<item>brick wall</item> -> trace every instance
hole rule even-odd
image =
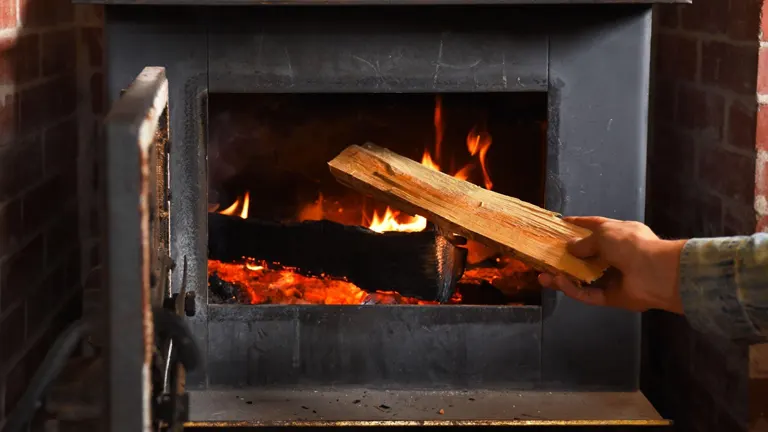
[[[759,60],[761,31],[760,27],[762,0],[693,0],[693,5],[657,7],[655,16],[654,65],[652,100],[652,130],[649,148],[647,221],[659,234],[671,237],[691,237],[751,234],[757,225],[756,210],[766,213],[759,195],[768,189],[768,173],[761,166],[767,159],[759,149],[763,140],[768,140],[757,119],[768,114],[758,104],[757,92],[764,85],[758,79],[758,65],[768,61],[768,56]],[[644,319],[646,345],[642,379],[643,389],[662,414],[677,421],[679,431],[736,431],[755,430],[760,410],[755,407],[754,378],[750,379],[749,350],[691,331],[684,319],[663,313],[647,313]]]
[[[93,263],[89,254],[95,243],[87,229],[93,192],[89,182],[92,172],[92,132],[102,108],[101,43],[102,18],[99,9],[92,7],[73,7],[69,0],[0,0],[0,423],[13,408],[55,337],[67,323],[79,316],[82,281]]]

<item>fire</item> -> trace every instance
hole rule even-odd
[[[411,217],[406,215],[401,216],[399,212],[387,207],[385,212],[382,217],[374,210],[369,229],[380,233],[388,231],[411,232],[416,232],[423,231],[427,225],[426,219],[420,216]],[[403,222],[398,221],[398,219],[403,220]]]
[[[469,133],[466,141],[468,150],[472,156],[477,155],[481,166],[484,182],[486,189],[491,190],[493,183],[492,183],[487,169],[486,162],[487,151],[490,147],[492,142],[491,135],[484,131],[478,131],[477,128],[473,128]]]
[[[375,210],[368,226],[371,230],[378,232],[395,231],[413,232],[425,230],[427,224],[427,220],[420,216],[411,216],[403,215],[399,212],[387,207],[382,217]],[[487,153],[492,143],[491,135],[487,131],[481,130],[476,126],[468,134],[466,140],[467,148],[471,156],[477,157],[482,171],[484,186],[491,191],[493,185],[486,164]],[[434,156],[426,147],[422,155],[421,164],[430,169],[442,172],[440,162],[442,154],[442,144],[445,128],[442,113],[442,102],[439,94],[435,100],[434,117],[435,139]],[[458,170],[449,174],[458,179],[465,181],[469,179],[471,173],[475,166],[473,163],[469,163]]]
[[[442,102],[441,97],[437,94],[435,102],[434,116],[435,138],[435,153],[439,161],[442,154],[442,143],[445,127],[442,118]],[[439,167],[436,169],[439,170]]]
[[[247,219],[248,215],[250,200],[250,196],[249,191],[246,191],[241,203],[241,199],[238,197],[232,205],[218,213],[228,215],[237,215],[243,219]]]
[[[436,163],[433,160],[429,151],[425,149],[422,158],[421,163],[422,165],[427,167],[428,168],[436,171],[440,171],[440,166]]]
[[[424,305],[436,303],[405,297],[395,292],[366,292],[349,281],[322,274],[309,274],[299,269],[257,259],[244,257],[240,262],[228,263],[215,260],[208,260],[209,286],[216,296],[226,302],[253,304],[413,304]],[[366,205],[353,207],[335,197],[325,197],[320,192],[316,200],[303,206],[296,215],[297,220],[304,221],[329,219],[340,223],[351,224],[359,223],[378,233],[390,231],[417,232],[427,229],[427,219],[418,215],[412,216],[390,208],[366,209]],[[420,163],[430,169],[444,173],[465,181],[482,176],[482,183],[489,191],[493,186],[487,165],[487,156],[493,140],[489,132],[479,126],[473,127],[466,136],[466,149],[470,162],[456,169],[454,154],[443,154],[443,143],[446,127],[439,95],[434,102],[434,146],[425,146]],[[535,282],[536,274],[521,263],[504,257],[493,260],[496,252],[470,240],[467,244],[469,266],[460,283],[465,286],[492,285],[501,292],[512,293],[521,287]],[[243,196],[219,213],[247,219],[249,212],[250,194],[247,190]],[[458,290],[449,303],[462,303],[462,295]],[[449,162],[447,168],[442,162]]]

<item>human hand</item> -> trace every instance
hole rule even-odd
[[[569,244],[568,249],[570,253],[579,258],[597,257],[612,266],[603,277],[590,286],[579,287],[563,275],[539,274],[539,281],[542,286],[559,290],[570,297],[587,304],[614,307],[635,311],[645,311],[649,309],[660,309],[683,314],[678,285],[679,262],[680,256],[685,240],[670,241],[659,239],[648,226],[638,222],[621,221],[599,217],[567,217],[566,221],[591,230],[594,234]]]

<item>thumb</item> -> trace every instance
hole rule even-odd
[[[599,249],[597,237],[593,234],[587,236],[587,237],[569,242],[567,246],[568,251],[573,255],[579,258],[589,258],[598,255]]]

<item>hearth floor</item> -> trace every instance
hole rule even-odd
[[[670,423],[661,418],[641,392],[558,392],[536,391],[491,391],[487,390],[455,391],[372,390],[359,388],[328,388],[300,390],[270,389],[211,390],[190,392],[190,426],[336,426],[482,425],[630,425],[663,426]]]

